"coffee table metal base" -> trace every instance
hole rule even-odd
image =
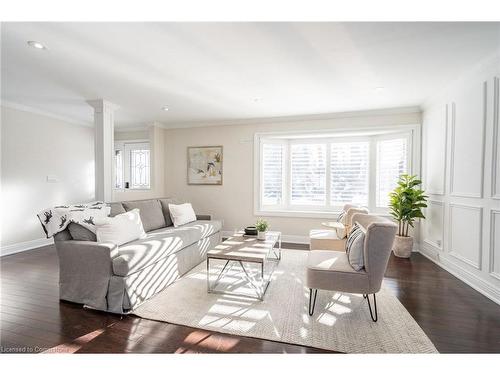
[[[217,276],[216,280],[212,283],[210,280],[210,259],[218,259],[213,257],[211,258],[207,258],[207,293],[232,295],[256,298],[262,301],[270,283],[273,272],[269,273],[268,277],[265,277],[264,267],[264,263],[250,262],[244,262],[247,263],[253,263],[260,264],[260,278],[257,280],[249,274],[242,261],[234,260],[227,260],[222,269]],[[254,295],[243,293],[231,292],[227,290],[217,290],[216,288],[223,276],[229,272],[235,264],[238,264],[242,271],[248,284],[256,291],[256,295]]]
[[[272,248],[271,253],[275,256],[274,258],[270,257],[263,261],[257,261],[253,262],[248,260],[228,260],[224,258],[219,258],[215,256],[207,256],[207,293],[232,295],[256,298],[262,301],[269,286],[276,265],[281,259],[281,234],[278,242],[279,246],[278,249]],[[231,269],[235,264],[239,265],[249,285],[256,291],[256,295],[249,295],[251,294],[233,292],[226,290],[217,290],[216,288],[220,281]],[[226,261],[222,269],[218,274],[214,282],[210,282],[210,259],[215,260],[219,260]],[[244,264],[245,263],[252,263],[260,265],[260,278],[257,280],[250,275]],[[265,274],[265,261],[273,263],[273,267],[266,278]]]

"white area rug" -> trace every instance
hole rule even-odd
[[[349,353],[437,353],[436,348],[397,298],[386,289],[382,289],[377,295],[379,318],[376,324],[371,320],[366,300],[360,295],[323,291],[319,291],[314,316],[310,317],[307,312],[308,302],[308,289],[304,286],[307,251],[283,251],[282,259],[277,265],[267,292],[263,301],[230,295],[208,294],[206,282],[206,262],[201,263],[181,279],[136,309],[133,313],[140,317],[219,332],[289,343]],[[227,287],[236,292],[252,292],[247,283],[241,280],[242,272],[236,262],[227,274],[221,281],[218,287]],[[215,280],[218,267],[222,267],[224,262],[214,262],[211,271]]]

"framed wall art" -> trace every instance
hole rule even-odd
[[[199,146],[195,147],[188,147],[187,152],[187,179],[188,185],[222,185],[223,177],[223,146]]]

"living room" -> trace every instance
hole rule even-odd
[[[322,353],[377,354],[423,354],[430,365],[438,353],[489,354],[496,361],[500,350],[500,159],[500,22],[485,17],[431,20],[381,19],[307,19],[243,19],[229,14],[226,20],[203,18],[142,22],[132,17],[123,22],[62,22],[74,18],[62,12],[58,22],[27,16],[1,20],[1,334],[1,353],[249,353]]]

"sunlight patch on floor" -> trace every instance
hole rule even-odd
[[[333,327],[337,320],[337,319],[334,315],[327,312],[320,314],[318,321],[320,323],[328,326]]]
[[[83,336],[77,338],[71,342],[62,344],[48,349],[42,353],[46,354],[65,353],[74,353],[81,349],[84,345],[88,343],[100,335],[105,332],[105,329],[99,329],[94,331]]]

